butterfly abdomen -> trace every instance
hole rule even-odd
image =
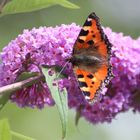
[[[74,66],[78,65],[77,66],[80,64],[87,66],[90,65],[94,65],[94,66],[99,64],[101,61],[101,59],[95,56],[85,55],[75,55],[71,58],[70,62],[71,61]]]

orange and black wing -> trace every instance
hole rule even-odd
[[[73,53],[74,53],[78,50],[83,49],[87,49],[91,47],[92,47],[96,48],[97,52],[98,53],[104,56],[109,57],[111,53],[111,46],[110,42],[109,42],[107,37],[103,31],[103,30],[100,24],[99,19],[96,15],[95,13],[91,13],[86,20],[82,28],[76,41],[74,45]]]
[[[85,99],[89,102],[95,101],[96,98],[99,92],[100,90],[101,92],[102,87],[106,85],[110,79],[107,80],[108,74],[108,70],[106,66],[107,65],[103,65],[99,70],[98,68],[98,71],[94,73],[91,73],[87,71],[77,68],[75,71],[76,76],[77,74],[77,79],[79,83],[80,88],[82,92],[85,97]]]
[[[82,28],[78,37],[75,43],[73,51],[73,55],[80,51],[78,50],[87,51],[87,54],[89,49],[89,51],[92,50],[88,48],[93,48],[93,50],[97,51],[93,54],[96,54],[102,57],[103,58],[105,58],[104,63],[103,61],[101,66],[97,68],[97,71],[93,72],[86,70],[79,68],[81,67],[74,66],[74,71],[77,77],[77,79],[79,83],[80,88],[86,99],[86,100],[90,101],[89,102],[94,100],[97,95],[97,94],[103,86],[104,85],[108,84],[112,76],[110,61],[111,49],[111,45],[107,37],[103,31],[99,22],[99,18],[94,14],[96,13],[93,13],[88,16],[88,17]]]

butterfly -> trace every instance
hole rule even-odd
[[[72,62],[74,72],[76,76],[79,83],[79,86],[85,98],[88,102],[92,102],[96,100],[96,98],[103,88],[105,86],[109,83],[113,76],[112,71],[112,67],[110,63],[111,52],[111,48],[112,46],[104,32],[100,24],[99,19],[96,15],[95,13],[91,13],[87,18],[83,26],[75,43],[73,49],[72,56],[70,59],[71,64]]]

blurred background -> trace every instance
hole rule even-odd
[[[72,2],[80,6],[80,9],[75,10],[69,9],[59,6],[54,6],[49,8],[34,12],[23,14],[8,15],[0,18],[0,45],[1,49],[6,45],[19,34],[22,33],[23,29],[31,29],[34,27],[38,28],[40,26],[54,26],[62,24],[70,24],[75,21],[78,25],[82,25],[89,14],[94,11],[100,18],[101,22],[103,26],[112,28],[113,31],[118,32],[122,32],[126,35],[130,35],[131,37],[136,38],[140,35],[140,1],[138,0],[90,0],[69,0]],[[0,119],[6,117],[8,118],[11,126],[11,129],[15,131],[34,138],[37,140],[58,140],[61,136],[61,126],[59,118],[58,112],[55,107],[49,108],[44,108],[43,110],[31,109],[22,109],[18,108],[15,104],[8,103],[3,109],[0,115]],[[68,136],[68,140],[121,140],[125,139],[130,140],[140,140],[140,132],[139,134],[140,126],[140,116],[138,113],[133,115],[132,111],[120,114],[110,124],[104,123],[105,124],[92,125],[82,118],[79,123],[78,127],[74,127],[74,117],[75,113],[74,110],[69,110],[69,119],[68,126],[69,124]],[[14,140],[19,140],[15,138]]]

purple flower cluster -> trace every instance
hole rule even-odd
[[[131,108],[135,111],[137,110],[140,111],[140,37],[136,40],[133,39],[129,36],[125,36],[124,37],[122,33],[118,33],[112,32],[111,28],[104,28],[104,30],[113,46],[112,49],[112,56],[111,61],[113,68],[113,73],[115,76],[111,81],[109,85],[103,90],[106,90],[105,96],[103,96],[100,102],[97,102],[92,105],[89,104],[84,101],[79,100],[80,96],[79,98],[80,91],[69,91],[69,105],[72,109],[74,107],[78,112],[79,110],[82,116],[83,116],[89,121],[95,124],[95,123],[104,122],[111,122],[112,118],[114,118],[119,112],[123,112],[126,111]]]
[[[40,72],[40,66],[43,65],[47,65],[49,66],[54,65],[58,65],[62,66],[65,64],[64,60],[70,57],[72,48],[76,37],[78,32],[79,32],[80,28],[74,24],[72,24],[68,26],[67,25],[63,25],[60,27],[54,27],[56,28],[50,27],[41,27],[38,29],[33,28],[31,31],[27,30],[23,30],[23,34],[19,35],[16,39],[11,41],[7,46],[3,48],[3,50],[0,55],[2,63],[0,65],[0,87],[6,85],[10,84],[15,82],[19,75],[23,72]],[[43,108],[45,104],[50,105],[48,106],[54,105],[54,101],[51,96],[50,92],[47,85],[41,81],[39,81],[39,82],[30,87],[24,89],[16,92],[17,93],[12,94],[11,99],[12,101],[17,103],[19,107],[24,107],[28,106],[33,108],[35,107],[39,108]],[[70,73],[70,69],[67,69],[66,73]]]
[[[75,77],[73,73],[72,65],[68,64],[66,69],[66,73],[69,77],[59,81],[59,85],[62,90],[65,86],[68,93],[68,102],[70,108],[74,108],[81,113],[81,116],[85,117],[89,121],[93,123],[106,122],[110,122],[119,112],[123,112],[131,108],[135,111],[140,111],[140,46],[140,38],[135,40],[128,36],[123,36],[123,33],[118,33],[112,32],[110,28],[103,28],[113,46],[112,49],[112,56],[111,61],[113,68],[113,72],[115,76],[107,87],[103,91],[103,95],[100,102],[96,102],[92,105],[87,103],[84,98],[80,91]],[[3,50],[1,54],[0,75],[0,86],[2,86],[15,82],[16,78],[24,71],[35,72],[40,72],[39,66],[44,65],[57,65],[62,66],[66,63],[66,59],[70,57],[73,49],[73,45],[78,35],[81,28],[75,24],[69,25],[63,25],[55,27],[41,27],[38,29],[26,30],[14,40],[9,43]],[[43,108],[45,104],[50,105],[54,105],[54,102],[52,98],[49,90],[46,84],[41,81],[19,91],[11,95],[11,100],[19,105],[19,106],[24,107],[28,106],[33,107]]]

